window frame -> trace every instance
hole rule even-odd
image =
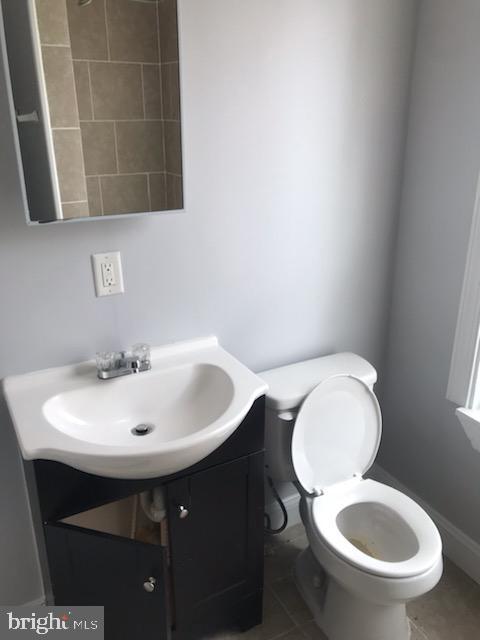
[[[480,175],[478,181],[465,270],[455,335],[446,398],[461,407],[458,411],[473,413],[478,411],[478,420],[480,424]]]

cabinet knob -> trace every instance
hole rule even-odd
[[[148,579],[143,585],[144,590],[148,592],[148,593],[152,593],[155,589],[156,583],[156,579],[153,577],[149,577]]]
[[[180,519],[185,519],[189,514],[189,510],[182,505],[179,505],[178,508],[178,514]]]

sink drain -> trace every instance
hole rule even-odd
[[[147,424],[139,424],[131,430],[132,434],[136,436],[143,436],[147,435],[153,431],[154,427],[153,425]]]

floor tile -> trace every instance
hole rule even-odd
[[[266,587],[264,594],[264,613],[263,624],[256,627],[241,635],[244,640],[272,640],[277,637],[295,629],[295,624],[273,593]]]
[[[424,632],[429,640],[477,640],[480,636],[480,587],[464,573],[449,561],[446,560],[442,579],[435,589],[424,596],[409,603],[408,608],[409,616],[417,627]]]
[[[411,636],[410,640],[428,640],[428,638],[424,632],[411,621],[410,620],[411,628]]]
[[[271,588],[284,607],[297,625],[301,625],[312,620],[312,615],[291,577],[286,577],[272,583]]]
[[[274,594],[267,587],[264,592],[263,623],[245,632],[233,632],[229,631],[221,632],[203,640],[275,640],[281,637],[287,640],[305,640],[303,635],[299,632],[294,623]],[[298,635],[293,635],[294,631]]]
[[[291,575],[293,568],[294,562],[299,553],[309,545],[305,534],[303,531],[301,534],[285,542],[280,541],[270,540],[271,535],[267,541],[265,551],[265,582],[269,584],[281,578]]]
[[[296,628],[284,634],[274,639],[277,640],[305,640],[305,636],[300,629]]]
[[[309,640],[328,640],[316,623],[313,620],[305,625],[301,626],[301,630],[305,637]]]
[[[316,624],[296,588],[292,575],[295,558],[308,544],[302,525],[296,525],[277,536],[266,536],[265,549],[265,574],[266,582],[264,602],[264,623],[243,634],[221,634],[215,640],[328,640]],[[480,587],[452,563],[446,560],[443,576],[438,586],[428,594],[411,602],[407,607],[412,627],[411,640],[480,640]]]
[[[288,543],[294,540],[299,537],[305,536],[305,529],[302,523],[300,523],[289,527],[279,534],[271,535],[266,534],[266,541],[276,544],[283,543]]]

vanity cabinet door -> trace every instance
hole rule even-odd
[[[97,605],[105,607],[105,640],[132,640],[136,638],[166,640],[169,636],[170,627],[167,615],[165,580],[166,576],[165,548],[65,524],[45,524],[45,534],[51,578],[56,605]],[[153,578],[153,588],[147,584],[150,578]]]
[[[264,506],[263,483],[263,452],[228,463],[177,480],[167,485],[170,542],[173,582],[175,619],[172,624],[177,638],[192,638],[224,628],[233,627],[248,628],[261,622],[263,578],[263,520]]]

